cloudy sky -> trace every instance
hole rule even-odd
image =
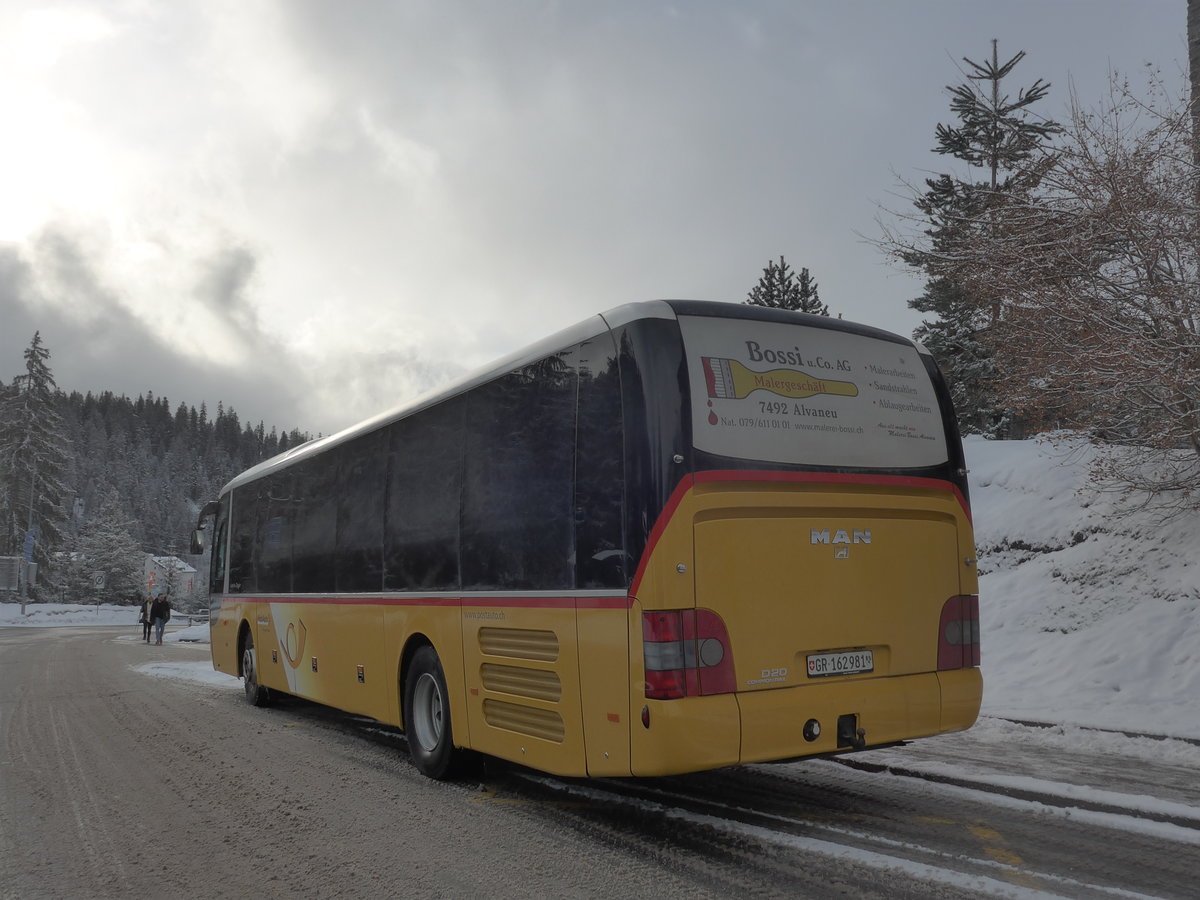
[[[1185,0],[612,0],[361,0],[121,0],[70,2],[2,0],[0,24],[0,380],[23,371],[21,351],[39,329],[61,389],[164,394],[176,403],[233,406],[245,421],[329,433],[588,316],[628,301],[666,297],[741,301],[773,257],[810,269],[832,311],[907,334],[920,319],[905,304],[922,286],[871,247],[880,206],[901,208],[900,182],[949,165],[930,152],[936,123],[951,121],[945,86],[962,82],[960,57],[985,58],[995,37],[1003,56],[1025,49],[1013,89],[1042,77],[1054,84],[1042,111],[1062,119],[1071,87],[1087,106],[1100,99],[1112,69],[1140,79],[1148,62],[1182,84],[1186,67]]]

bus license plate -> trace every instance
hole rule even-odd
[[[820,677],[863,673],[873,671],[873,653],[870,649],[844,652],[813,654],[807,656],[807,673],[809,677]]]

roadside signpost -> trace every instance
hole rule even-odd
[[[19,594],[21,606],[21,614],[25,616],[28,597],[28,587],[36,577],[36,566],[34,562],[34,551],[39,527],[33,525],[26,531],[22,551],[23,555],[21,569],[18,580],[19,584]]]
[[[20,585],[22,558],[15,556],[0,557],[0,591],[10,591],[15,592],[19,590]]]

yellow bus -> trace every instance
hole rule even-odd
[[[295,695],[401,727],[419,772],[445,778],[464,749],[566,776],[653,776],[859,750],[970,727],[981,702],[977,581],[964,459],[947,390],[930,355],[909,339],[842,320],[745,305],[691,301],[653,301],[626,305],[583,322],[427,397],[266,461],[233,479],[200,517],[212,515],[211,650],[215,669],[244,679],[246,698],[260,706],[276,694]]]

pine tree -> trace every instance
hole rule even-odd
[[[1007,412],[989,401],[992,387],[998,376],[994,360],[978,339],[979,315],[964,299],[964,294],[950,279],[933,277],[927,284],[924,294],[910,303],[916,309],[937,314],[934,322],[925,321],[913,331],[913,338],[931,352],[945,375],[960,426],[963,433],[1002,436],[1010,431],[1010,423]]]
[[[57,464],[38,464],[39,499],[46,505],[49,479],[56,473],[62,485],[61,518],[37,518],[50,512],[35,503],[35,523],[38,527],[37,559],[43,564],[37,577],[45,592],[87,600],[92,596],[94,574],[83,566],[81,545],[109,497],[115,494],[124,530],[146,554],[169,555],[185,544],[202,503],[215,497],[222,486],[249,464],[310,439],[296,428],[281,432],[264,424],[240,429],[236,411],[218,404],[219,431],[203,403],[199,409],[178,405],[173,415],[168,399],[150,392],[134,400],[108,392],[63,394],[55,389],[39,334],[27,357],[27,373],[7,385],[0,381],[0,556],[22,554],[29,518],[29,466],[24,465],[31,446],[47,442],[41,431],[61,416],[59,437],[66,457]],[[26,406],[39,397],[50,412],[31,416]],[[26,440],[32,429],[20,423],[29,417],[34,423],[33,440]]]
[[[825,316],[829,315],[828,306],[822,303],[819,296],[817,283],[813,280],[807,268],[803,268],[798,275],[789,266],[781,254],[778,265],[773,260],[769,262],[758,282],[749,293],[745,302],[750,305],[787,309]]]
[[[1154,74],[1145,93],[1135,93],[1114,74],[1112,91],[1097,108],[1075,107],[1034,187],[1007,195],[928,257],[930,271],[978,292],[970,298],[991,321],[981,336],[1001,366],[995,388],[1003,403],[1041,428],[1083,431],[1100,447],[1091,471],[1099,483],[1131,491],[1168,513],[1200,505],[1200,295],[1200,222],[1196,214],[1196,170],[1188,105]]]
[[[1015,100],[1001,94],[1001,83],[1024,57],[1026,52],[1020,51],[1003,64],[999,63],[997,41],[992,39],[992,60],[980,64],[964,57],[964,61],[975,73],[966,75],[969,80],[988,84],[985,92],[971,84],[948,86],[951,97],[951,109],[961,121],[957,128],[940,124],[936,128],[937,143],[936,152],[958,158],[973,166],[985,168],[989,175],[988,185],[993,192],[1004,186],[1000,179],[1001,172],[1018,173],[1024,163],[1032,159],[1048,138],[1060,130],[1058,124],[1050,120],[1038,121],[1030,116],[1028,108],[1046,96],[1051,85],[1038,79],[1028,88],[1019,90]],[[1011,181],[1012,173],[1004,180]]]
[[[59,410],[59,397],[53,376],[47,363],[50,353],[41,343],[40,333],[36,333],[24,354],[26,365],[24,374],[16,376],[0,400],[0,555],[21,555],[32,535],[34,560],[44,573],[48,573],[53,554],[60,546],[68,516],[66,508],[69,492],[64,482],[71,463],[64,422]]]
[[[980,333],[994,324],[999,307],[982,305],[963,287],[936,273],[935,257],[946,245],[960,237],[963,229],[984,219],[990,205],[1000,202],[1006,194],[1031,188],[1040,176],[1041,166],[1030,165],[1053,134],[1061,130],[1055,121],[1034,119],[1029,108],[1047,95],[1050,85],[1039,79],[1012,98],[1002,92],[1002,82],[1026,55],[1022,50],[1002,64],[999,60],[996,40],[992,40],[992,58],[981,64],[966,58],[968,84],[947,87],[958,125],[937,125],[934,151],[960,160],[986,173],[986,180],[966,181],[944,174],[926,181],[927,191],[913,202],[929,222],[929,246],[925,251],[902,253],[903,260],[924,270],[931,276],[924,293],[908,303],[911,308],[934,315],[915,330],[914,337],[930,349],[941,367],[955,400],[962,431],[1004,437],[1010,430],[1010,415],[994,401],[992,386],[996,378],[997,365],[980,341]]]
[[[140,598],[145,555],[131,532],[135,523],[124,513],[119,495],[114,489],[108,493],[101,502],[99,511],[89,522],[77,543],[76,552],[72,554],[72,575],[66,579],[68,591],[81,591],[84,595],[73,597],[74,602],[102,601],[135,602]],[[97,580],[104,586],[98,587]]]
[[[828,306],[822,303],[819,296],[817,283],[811,277],[808,268],[802,268],[797,279],[799,294],[799,304],[796,308],[800,311],[816,315],[829,316]]]

